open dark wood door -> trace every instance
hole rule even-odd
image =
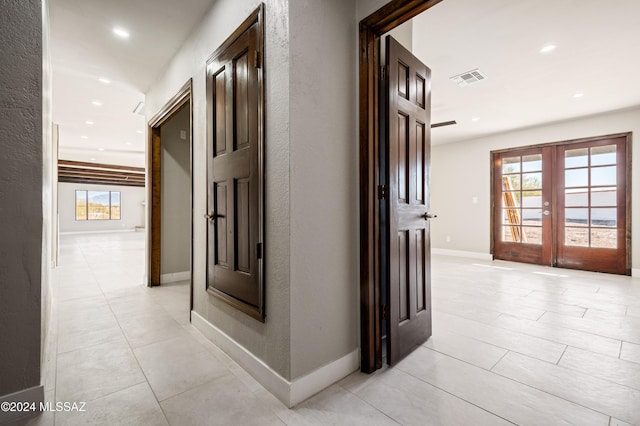
[[[261,59],[263,42],[262,30],[263,14],[260,6],[212,56],[207,65],[208,158],[207,163],[208,191],[208,211],[206,215],[209,221],[207,244],[207,288],[209,292],[259,320],[264,321],[263,260],[263,137],[263,79]]]
[[[391,365],[396,363],[422,343],[431,335],[430,276],[430,234],[429,230],[430,166],[430,69],[388,35],[385,40],[386,48],[386,65],[384,69],[381,95],[384,99],[385,118],[382,122],[382,157],[386,171],[382,176],[384,193],[382,229],[383,242],[382,277],[386,279],[386,302],[387,362]]]

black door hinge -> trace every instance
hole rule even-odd
[[[256,255],[257,259],[262,259],[263,255],[263,244],[261,243],[257,243],[256,246]]]
[[[385,81],[387,77],[386,75],[387,73],[386,71],[387,69],[385,65],[382,65],[381,67],[380,65],[379,78],[381,81]]]
[[[389,316],[388,307],[387,305],[382,305],[381,308],[381,315],[383,320],[386,320],[388,317]]]
[[[261,68],[260,56],[260,52],[259,51],[255,51],[255,68]]]
[[[378,188],[378,199],[380,199],[381,200],[386,198],[387,194],[387,189],[386,185],[379,185]]]

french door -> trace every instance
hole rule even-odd
[[[498,259],[618,274],[630,274],[630,192],[628,188],[630,169],[627,135],[492,152],[493,166],[493,256]]]

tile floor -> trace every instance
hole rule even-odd
[[[210,425],[219,424],[242,425],[507,425],[640,425],[640,279],[507,263],[433,256],[433,337],[396,366],[370,375],[355,373],[289,411],[234,362],[189,324],[189,284],[178,283],[151,289],[142,286],[144,244],[143,233],[62,235],[60,267],[53,272],[52,332],[47,342],[44,381],[47,401],[86,401],[86,413],[46,413],[29,424],[56,425]]]

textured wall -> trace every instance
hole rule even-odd
[[[359,316],[358,281],[359,262],[358,253],[359,232],[358,153],[356,111],[357,61],[357,28],[355,2],[340,0],[297,0],[290,3],[291,59],[290,69],[291,247],[291,312],[292,378],[300,377],[350,353],[358,347]]]
[[[38,385],[40,380],[41,280],[42,220],[42,184],[43,168],[42,145],[42,12],[40,0],[0,0],[0,55],[2,59],[0,63],[0,340],[0,396]]]
[[[190,271],[190,252],[191,230],[190,226],[191,206],[190,198],[191,190],[190,172],[189,131],[190,125],[189,108],[183,108],[178,114],[161,127],[161,142],[162,146],[161,169],[161,180],[162,184],[161,205],[161,274],[166,274]],[[180,131],[185,131],[187,140],[180,139]]]

